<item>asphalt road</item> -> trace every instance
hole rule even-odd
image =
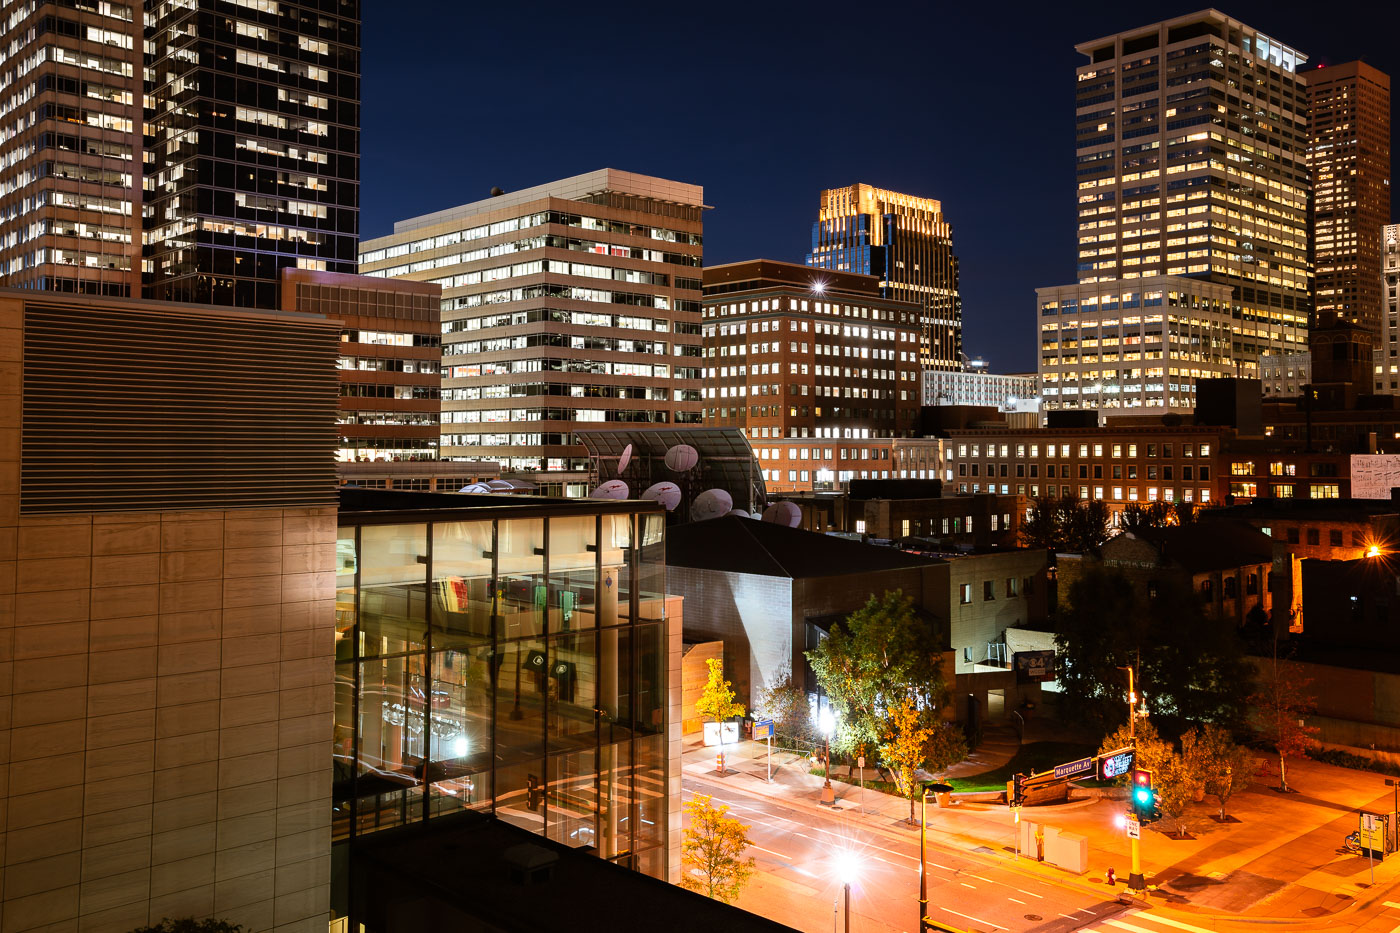
[[[686,775],[684,791],[687,800],[698,792],[730,807],[730,814],[750,825],[751,854],[758,870],[740,899],[739,906],[808,933],[844,930],[840,865],[846,859],[855,865],[849,929],[854,933],[916,933],[918,917],[918,833],[902,823],[890,827],[908,838],[902,841],[869,830],[842,816],[842,812],[823,813],[785,807],[777,802],[745,792],[722,780]],[[982,933],[1061,933],[1102,926],[1102,933],[1139,933],[1107,923],[1130,913],[1106,888],[1102,897],[1043,881],[999,865],[999,859],[982,859],[938,843],[931,833],[928,848],[929,917],[962,929]],[[1184,933],[1159,926],[1146,929],[1146,933]]]

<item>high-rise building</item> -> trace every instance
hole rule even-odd
[[[1141,291],[1135,280],[1159,276],[1185,276],[1231,287],[1229,347],[1212,348],[1212,355],[1228,353],[1242,376],[1255,377],[1260,356],[1293,353],[1306,349],[1311,289],[1308,255],[1307,89],[1295,70],[1307,57],[1217,10],[1206,10],[1076,45],[1088,61],[1076,68],[1076,100],[1079,282],[1085,284],[1119,282],[1124,293]],[[1112,315],[1076,336],[1081,349],[1119,338],[1129,314]],[[1170,336],[1161,365],[1169,384],[1180,336],[1169,320]],[[1121,380],[1125,366],[1099,367],[1103,381]]]
[[[921,304],[920,362],[924,368],[955,370],[962,369],[962,312],[957,262],[952,243],[952,230],[939,200],[903,194],[863,184],[821,191],[819,217],[813,226],[812,249],[806,258],[807,265],[822,269],[876,276],[885,297]]]
[[[911,436],[916,429],[920,405],[919,360],[921,304],[882,297],[878,280],[872,276],[821,271],[804,266],[765,259],[708,267],[704,273],[705,423],[742,428],[751,442],[769,438],[857,438]]]
[[[1313,188],[1313,255],[1315,270],[1315,317],[1338,317],[1369,329],[1379,341],[1384,327],[1381,288],[1382,227],[1390,221],[1391,198],[1390,77],[1361,60],[1305,71],[1309,106],[1308,158]]]
[[[59,291],[145,297],[276,309],[278,276],[285,266],[354,273],[358,232],[359,0],[143,3],[67,1],[34,3],[10,15],[3,37],[11,54],[3,67],[11,106],[0,131],[17,144],[4,156],[0,190],[0,284]]]
[[[1380,286],[1383,306],[1383,329],[1377,341],[1374,355],[1375,375],[1374,391],[1378,394],[1400,394],[1400,358],[1397,354],[1400,343],[1400,296],[1396,295],[1400,287],[1400,224],[1388,224],[1383,227],[1381,238],[1382,244]]]
[[[440,287],[432,284],[289,268],[282,272],[280,295],[283,310],[317,313],[340,321],[340,397],[338,417],[338,463],[436,461],[439,440],[441,352]]]
[[[591,463],[571,432],[579,421],[693,425],[701,421],[700,337],[703,190],[698,186],[605,169],[395,223],[394,233],[362,244],[361,273],[434,282],[442,286],[443,365],[441,457],[452,460],[500,462],[506,474],[524,474],[548,493],[585,494]]]
[[[0,285],[106,296],[139,296],[141,279],[143,10],[139,4],[38,2],[7,8],[0,78],[6,101],[0,109],[0,137],[6,144],[0,163]]]

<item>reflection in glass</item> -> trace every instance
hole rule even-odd
[[[545,772],[543,759],[537,759],[506,766],[497,766],[495,812],[500,819],[539,834],[543,834],[545,823]]]
[[[497,543],[497,582],[496,591],[499,628],[496,637],[508,639],[543,634],[543,621],[547,595],[544,573],[544,519],[503,519],[498,522]]]
[[[549,520],[549,631],[553,633],[596,626],[597,554],[597,515],[575,517],[554,517]]]
[[[353,629],[357,622],[356,601],[356,576],[358,561],[354,527],[341,527],[339,531],[336,547],[336,601],[335,605],[336,625],[335,647],[337,660],[350,660],[353,655]]]
[[[426,627],[426,569],[427,555],[426,526],[422,524],[402,525],[362,526],[360,545],[360,614],[361,656],[387,655],[422,648]]]
[[[629,621],[630,609],[633,516],[629,515],[602,515],[603,537],[600,549],[600,557],[602,566],[598,601],[598,619],[601,626],[615,625]]]
[[[497,693],[495,707],[495,750],[498,760],[513,761],[536,757],[542,753],[544,736],[543,723],[544,705],[548,676],[545,654],[545,643],[538,639],[527,639],[498,647]]]
[[[591,633],[559,636],[550,640],[548,687],[548,728],[549,752],[595,744],[598,718],[596,635]]]
[[[492,589],[494,538],[494,521],[434,523],[433,532],[433,556],[434,630],[458,636],[472,636],[485,641],[491,637],[491,621],[494,609],[494,595]]]
[[[549,760],[550,769],[548,822],[550,838],[573,847],[597,846],[597,806],[595,752],[591,749],[570,754],[552,756]]]

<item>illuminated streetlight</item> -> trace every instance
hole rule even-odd
[[[452,740],[452,752],[454,758],[462,758],[467,755],[469,748],[469,743],[467,737],[463,734],[459,734]]]
[[[1378,544],[1372,543],[1366,549],[1365,553],[1367,557],[1373,557],[1371,558],[1382,556],[1383,552]]]
[[[845,933],[850,933],[850,896],[852,883],[858,879],[858,861],[850,850],[843,850],[836,855],[836,867],[837,877],[843,886],[844,894],[844,927]]]

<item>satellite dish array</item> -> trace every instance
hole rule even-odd
[[[794,527],[801,523],[801,510],[794,503],[786,501],[774,503],[761,514],[735,507],[731,494],[724,489],[712,488],[699,493],[691,504],[690,516],[693,521],[702,521],[729,515]],[[658,502],[670,513],[678,509],[683,497],[682,489],[674,482],[664,481],[653,484],[640,494],[640,499]],[[699,464],[700,458],[698,451],[692,445],[678,444],[669,448],[663,456],[664,465],[674,473],[687,473]],[[590,498],[616,500],[629,498],[630,490],[628,484],[619,478],[602,483],[590,493]],[[631,462],[634,447],[628,443],[618,459],[617,471],[620,476]],[[478,491],[473,487],[468,487],[461,491]]]

